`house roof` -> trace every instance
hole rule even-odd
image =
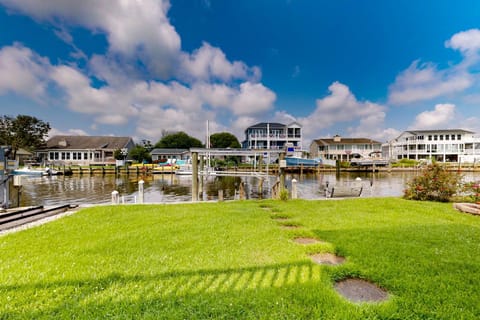
[[[283,128],[282,129],[286,127],[286,125],[279,123],[274,123],[260,122],[262,123],[258,123],[247,128],[247,130],[250,129],[266,129],[268,125],[270,129],[281,128]]]
[[[184,149],[166,148],[155,148],[149,153],[152,154],[166,154],[170,155],[175,154],[181,154],[188,153],[189,151],[188,149]]]
[[[403,132],[417,135],[419,134],[434,133],[459,133],[457,132],[466,133],[475,133],[472,131],[461,129],[436,129],[434,130],[410,130]]]
[[[125,148],[130,142],[134,143],[133,142],[131,137],[100,136],[68,136],[60,135],[52,137],[48,140],[46,146],[42,149],[69,149],[73,150],[102,149],[106,149],[115,150]]]
[[[363,138],[342,138],[338,141],[336,141],[332,138],[327,138],[323,139],[317,139],[312,141],[318,145],[333,145],[344,144],[342,145],[349,144],[380,144],[382,143],[371,139]]]

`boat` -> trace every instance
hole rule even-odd
[[[298,157],[285,157],[287,167],[288,166],[318,166],[321,162],[320,160],[316,159],[309,159]]]
[[[152,173],[154,174],[158,174],[175,173],[180,167],[177,165],[166,164],[164,165],[158,165],[154,167],[153,166]]]
[[[23,167],[25,168],[21,168],[13,170],[12,173],[14,175],[21,175],[40,176],[44,176],[57,175],[60,173],[59,172],[55,170],[48,167],[35,169],[30,167]]]

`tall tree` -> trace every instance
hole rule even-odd
[[[237,138],[233,134],[226,132],[223,132],[219,133],[215,133],[210,136],[210,143],[212,148],[241,148],[241,146]]]
[[[10,116],[5,115],[0,118],[0,144],[4,145],[8,145],[12,147],[13,156],[15,159],[18,149],[23,148],[30,151],[33,151],[45,145],[45,140],[50,129],[51,129],[49,123],[27,115],[19,115],[15,118]]]
[[[145,162],[143,161],[150,163],[152,159],[151,155],[148,149],[145,147],[141,145],[137,144],[134,148],[131,149],[129,153],[129,157],[135,160],[140,163]]]
[[[190,136],[184,132],[176,132],[178,133],[168,134],[163,137],[155,144],[154,148],[171,148],[188,149],[194,147],[204,147],[200,140]]]

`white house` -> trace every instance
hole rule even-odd
[[[474,136],[474,132],[461,129],[445,129],[443,130],[413,130],[405,131],[395,139],[383,146],[384,152],[391,160],[410,159],[418,160],[427,159],[434,159],[440,162],[453,162],[472,163],[480,161],[480,139]]]
[[[287,125],[278,123],[259,123],[249,127],[245,131],[245,139],[242,143],[242,148],[247,149],[284,149],[288,142],[296,151],[302,151],[302,128],[300,124],[296,122],[293,122]]]
[[[310,158],[319,158],[331,160],[349,161],[354,158],[363,157],[370,157],[374,154],[381,154],[381,143],[372,139],[364,138],[344,138],[336,134],[333,138],[325,138],[313,140],[310,145]]]

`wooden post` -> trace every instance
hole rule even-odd
[[[223,192],[224,191],[220,189],[219,191],[218,189],[218,201],[220,202],[224,201]]]
[[[279,164],[280,168],[279,167],[280,181],[280,187],[279,191],[282,191],[285,187],[285,168],[281,167],[280,165],[280,161],[284,160],[285,158],[285,152],[284,154],[283,152],[279,154]]]
[[[245,186],[243,181],[241,181],[239,188],[239,199],[241,200],[245,200],[246,198]]]
[[[258,195],[261,200],[263,196],[263,187],[264,179],[263,177],[259,179],[258,191]]]
[[[192,152],[192,201],[198,201],[198,152]]]
[[[297,197],[297,181],[298,180],[294,179],[292,181],[292,196],[291,194],[292,199],[297,199],[298,195]]]
[[[202,195],[202,199],[203,199],[204,189],[204,175],[202,174],[200,174],[199,180],[200,178],[199,185],[200,183],[199,190],[200,194]],[[200,157],[200,172],[205,172],[205,160],[203,155],[201,156]]]

